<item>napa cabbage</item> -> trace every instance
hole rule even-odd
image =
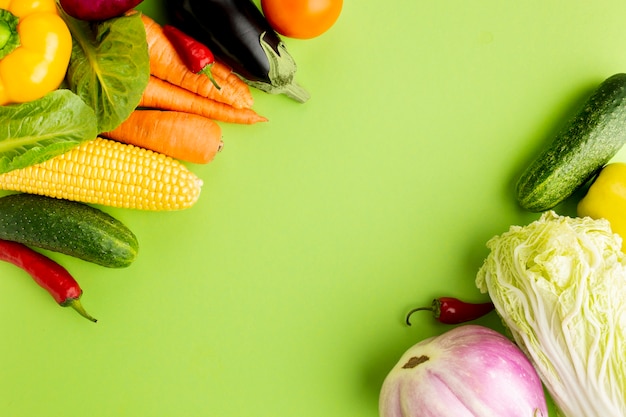
[[[534,364],[560,415],[567,417],[593,417],[626,416],[626,258],[621,249],[621,238],[612,232],[608,221],[562,216],[548,210],[538,220],[525,226],[512,226],[508,232],[490,239],[487,243],[490,252],[477,273],[476,284],[481,291],[489,294],[505,326],[514,340]]]

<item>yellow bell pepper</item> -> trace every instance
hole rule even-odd
[[[622,238],[622,251],[626,253],[626,163],[620,162],[614,162],[606,165],[594,180],[588,190],[586,195],[578,202],[577,211],[578,216],[583,217],[587,216],[596,219],[605,219],[609,221],[612,231],[617,234]]]
[[[58,88],[65,76],[71,55],[72,41],[70,31],[58,12],[56,0],[0,0],[0,105],[31,101],[42,97],[47,93]]]

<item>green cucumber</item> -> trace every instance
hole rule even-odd
[[[96,208],[83,203],[25,193],[8,195],[0,198],[0,239],[15,241],[28,245],[61,253],[107,267],[120,268],[129,266],[137,256],[138,242],[134,233],[122,223],[110,215]]]
[[[553,208],[568,198],[596,174],[626,143],[626,74],[618,73],[605,80],[591,95],[581,109],[556,136],[551,143],[528,167],[518,180],[516,185],[517,199],[521,207],[533,212],[541,212]]]

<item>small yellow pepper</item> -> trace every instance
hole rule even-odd
[[[606,165],[594,180],[586,194],[579,202],[577,208],[577,212],[578,216],[583,217],[587,216],[596,219],[605,219],[609,221],[612,231],[617,234],[622,238],[622,251],[626,253],[626,163],[620,162],[614,162]]]
[[[56,0],[0,0],[0,105],[31,101],[42,97],[47,93],[58,88],[65,76],[71,55],[72,41],[70,31],[58,12]]]

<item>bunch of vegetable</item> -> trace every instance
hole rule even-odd
[[[251,109],[253,99],[249,87],[226,67],[213,60],[203,62],[202,68],[195,68],[196,60],[190,60],[191,48],[199,49],[205,47],[187,35],[171,27],[166,30],[147,15],[141,15],[147,41],[149,61],[149,78],[140,98],[137,109],[116,128],[102,132],[103,136],[114,140],[152,150],[169,156],[175,159],[195,163],[209,163],[223,147],[221,127],[216,121],[246,124],[268,121]]]
[[[66,269],[56,262],[31,248],[35,247],[65,254],[109,268],[126,268],[135,260],[138,250],[138,241],[133,232],[117,219],[94,207],[82,203],[25,193],[10,195],[0,198],[0,260],[9,262],[25,270],[38,284],[49,292],[60,305],[72,307],[85,317],[92,321],[96,321],[83,309],[79,299],[82,294],[82,289]]]
[[[562,417],[626,415],[626,380],[623,355],[626,342],[626,257],[624,252],[626,232],[626,163],[610,162],[626,142],[626,74],[618,73],[608,78],[599,85],[577,113],[520,176],[516,186],[518,204],[526,210],[542,213],[539,219],[526,226],[512,226],[509,231],[487,241],[490,252],[476,275],[476,286],[490,297],[491,303],[473,305],[446,298],[434,300],[432,306],[412,310],[407,317],[419,310],[431,310],[439,321],[458,324],[475,318],[494,307],[509,335],[533,365]],[[473,415],[533,415],[530,410],[517,414],[489,408],[480,393],[490,386],[467,353],[454,348],[454,358],[447,358],[436,338],[417,344],[418,350],[406,354],[384,383],[381,393],[381,416]],[[586,192],[577,205],[577,217],[557,215],[558,206],[586,188]],[[495,397],[507,396],[510,385],[518,382],[516,377],[509,375],[502,378],[503,393],[495,387]],[[444,334],[451,344],[467,347],[468,343],[455,333],[462,326]],[[434,362],[432,358],[443,357],[457,366],[450,368]],[[476,315],[457,314],[455,307],[475,309]],[[465,386],[457,382],[459,371],[471,382]],[[508,401],[519,401],[527,391],[520,390],[517,397]],[[407,372],[429,364],[435,368]],[[427,400],[437,398],[433,405]]]
[[[20,83],[19,78],[0,79],[0,94],[4,105],[0,105],[0,189],[19,192],[0,199],[0,260],[10,262],[24,269],[62,305],[69,305],[94,322],[78,302],[82,291],[73,277],[59,264],[37,252],[35,248],[55,251],[106,267],[127,267],[134,261],[138,250],[137,238],[125,225],[90,204],[146,210],[177,210],[191,207],[199,198],[202,182],[183,162],[209,163],[223,146],[219,122],[251,124],[268,120],[251,109],[253,101],[249,86],[223,64],[215,61],[196,71],[188,53],[204,46],[180,31],[165,30],[150,18],[132,10],[132,1],[90,2],[67,0],[58,8],[56,2],[22,0],[11,3],[11,10],[0,10],[0,67],[4,69],[19,65],[19,57],[47,48],[40,58],[49,60],[43,84],[37,86],[23,85],[19,95],[12,89]],[[37,8],[39,21],[24,11]],[[17,77],[21,72],[14,69],[1,72]],[[47,42],[56,42],[58,49],[53,49]]]
[[[209,47],[218,57],[251,86],[271,94],[284,94],[299,102],[306,102],[310,97],[309,93],[295,81],[296,63],[287,50],[286,46],[255,4],[250,0],[172,0],[167,2],[167,8],[177,26]]]
[[[19,0],[0,10],[0,141],[3,145],[0,157],[0,189],[18,192],[0,201],[0,239],[8,243],[0,248],[0,258],[23,268],[62,305],[71,305],[88,319],[78,300],[83,291],[63,267],[35,252],[30,246],[59,252],[108,267],[130,266],[136,255],[138,243],[129,228],[89,204],[145,210],[178,210],[190,207],[199,199],[202,182],[183,162],[203,164],[211,161],[224,146],[219,122],[249,124],[268,121],[252,109],[253,101],[250,85],[272,93],[284,93],[300,101],[307,101],[308,93],[294,82],[295,64],[279,37],[255,5],[248,0],[215,2],[178,5],[192,20],[180,20],[185,30],[169,25],[161,26],[149,17],[133,10],[142,0],[87,1],[83,0]],[[204,36],[207,30],[216,31],[219,39],[229,40],[226,49],[211,43],[222,59],[216,59],[211,48],[186,32],[191,30]],[[218,11],[229,18],[198,27],[193,20],[200,15]],[[323,22],[315,23],[325,31],[337,19],[341,1],[328,8]],[[35,84],[31,72],[44,64],[46,70]],[[42,267],[34,269],[25,264],[24,258]],[[37,57],[38,61],[25,64],[25,56]]]
[[[0,259],[22,267],[62,305],[69,305],[91,320],[78,301],[83,292],[68,271],[30,247],[52,250],[107,267],[127,267],[135,260],[139,244],[129,228],[90,204],[146,210],[179,210],[193,206],[200,196],[202,181],[183,162],[206,164],[224,147],[220,122],[250,124],[268,121],[254,111],[250,85],[272,93],[285,93],[301,102],[308,100],[308,93],[293,81],[296,66],[285,46],[257,8],[248,0],[206,3],[208,8],[190,2],[179,6],[193,17],[218,11],[226,13],[227,19],[204,22],[199,33],[215,30],[220,39],[229,41],[225,49],[214,44],[222,60],[216,60],[211,49],[183,30],[171,25],[161,26],[152,19],[133,10],[142,0],[17,0],[0,10],[0,143],[0,189],[19,192],[0,199]],[[338,16],[341,0],[316,24],[326,30]],[[31,73],[38,68],[45,68],[35,83]],[[197,22],[185,21],[184,29],[197,29]]]
[[[72,52],[65,80],[67,88],[53,91],[39,99],[16,105],[0,106],[0,137],[3,142],[3,154],[0,160],[0,188],[98,204],[152,210],[188,208],[198,199],[202,182],[189,169],[173,158],[140,147],[127,145],[95,137],[103,132],[116,129],[135,112],[149,79],[150,68],[145,29],[139,13],[128,15],[93,24],[64,16],[73,38]],[[110,53],[115,53],[116,60],[110,60]],[[197,131],[187,141],[202,133]]]
[[[297,64],[279,35],[301,39],[310,39],[321,35],[331,28],[340,16],[344,0],[261,0],[261,11],[252,0],[167,0],[167,10],[177,26],[203,43],[221,60],[251,86],[271,94],[283,94],[301,103],[306,102],[310,97],[309,93],[295,81]]]
[[[183,48],[206,48],[182,32],[169,28],[169,39],[163,28],[147,16],[133,12],[95,22],[74,18],[60,11],[73,40],[71,55],[66,68],[64,89],[53,91],[42,97],[19,106],[0,106],[0,118],[8,122],[0,125],[0,133],[5,132],[6,150],[0,161],[0,187],[9,190],[35,193],[93,203],[152,210],[187,208],[196,202],[202,181],[178,162],[209,163],[223,147],[221,129],[217,121],[251,124],[268,120],[251,109],[253,100],[249,87],[226,66],[217,62],[210,62],[210,76],[204,68],[197,73],[190,69],[190,50]],[[85,163],[88,155],[109,155],[106,160],[94,156],[97,166]],[[121,173],[115,160],[133,161]],[[97,136],[101,136],[130,146],[120,146]],[[142,175],[127,175],[142,166]],[[127,182],[124,189],[115,188],[118,181]],[[162,179],[156,182],[143,180],[144,176]],[[88,191],[93,184],[98,184],[98,190]],[[39,122],[42,115],[46,115],[44,124]],[[158,198],[150,202],[146,197]],[[74,190],[67,188],[70,181]],[[173,190],[164,194],[164,188]]]
[[[521,176],[517,184],[517,195],[520,205],[527,210],[543,213],[539,219],[526,226],[512,226],[508,231],[487,241],[490,252],[477,274],[476,285],[482,291],[489,294],[502,321],[516,342],[532,361],[562,416],[583,416],[626,415],[626,379],[624,375],[623,356],[626,339],[626,256],[623,252],[626,220],[625,206],[626,164],[609,162],[626,142],[626,74],[619,73],[610,77],[600,84],[580,110]],[[558,205],[570,198],[590,183],[586,194],[578,203],[576,217],[557,215]]]
[[[109,120],[115,123],[128,106],[136,105],[122,101],[117,113],[108,114],[104,102],[78,92],[93,91],[78,86],[81,80],[91,78],[89,61],[81,48],[92,41],[81,43],[72,24],[60,14],[55,1],[39,1],[21,0],[8,3],[8,9],[0,9],[0,71],[3,75],[0,85],[0,140],[3,144],[0,159],[0,174],[11,175],[63,156],[85,144],[91,143],[98,133],[100,121]],[[64,267],[35,250],[30,246],[56,251],[108,267],[124,267],[133,262],[139,246],[133,233],[120,222],[96,208],[80,203],[28,194],[13,194],[0,199],[0,260],[11,263],[23,269],[62,306],[71,306],[89,320],[96,321],[82,307],[80,300],[82,290],[76,281]],[[117,31],[105,31],[102,41],[114,40]],[[141,81],[132,70],[134,66],[126,69],[130,76],[126,81],[136,83],[135,78]],[[98,86],[90,79],[89,84],[100,96]],[[99,58],[101,54],[89,52],[89,58]],[[68,89],[67,84],[75,86],[75,92]],[[115,100],[115,90],[107,90]],[[122,93],[132,101],[132,94]],[[47,180],[53,182],[55,178],[48,175]],[[134,40],[130,31],[130,43]],[[109,69],[105,63],[101,69]]]

